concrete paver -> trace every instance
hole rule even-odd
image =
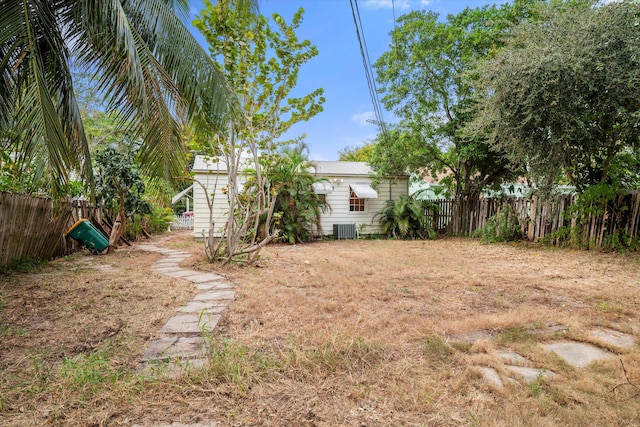
[[[197,272],[192,270],[182,269],[181,270],[173,272],[168,273],[164,273],[165,275],[176,278],[184,278],[187,276],[192,276],[196,274]]]
[[[486,340],[493,340],[493,332],[486,330],[480,330],[478,331],[473,331],[460,334],[452,335],[450,339],[455,342],[464,342],[470,344],[474,344],[479,341]]]
[[[625,334],[621,332],[606,328],[595,328],[589,331],[589,333],[592,337],[609,345],[622,348],[627,348],[631,347],[635,344],[635,340],[632,336]]]
[[[587,366],[593,362],[608,359],[616,356],[612,353],[595,346],[588,344],[576,342],[568,342],[559,342],[543,344],[542,347],[547,350],[555,353],[572,366],[581,368]]]
[[[551,379],[557,376],[554,372],[547,370],[536,368],[516,366],[509,365],[504,368],[509,372],[514,373],[519,376],[523,378],[525,382],[532,382],[539,378],[547,378]]]
[[[204,331],[211,331],[217,324],[221,317],[219,314],[195,313],[185,313],[176,315],[170,319],[159,331],[160,333],[181,334],[200,334]]]
[[[215,281],[224,279],[224,277],[222,276],[210,273],[202,273],[193,271],[196,274],[186,276],[182,276],[187,280],[189,280],[195,283],[202,283]]]
[[[154,271],[158,273],[168,273],[180,271],[183,270],[179,267],[175,266],[161,266],[159,267],[154,267]]]
[[[507,350],[502,350],[504,351],[499,351],[498,353],[503,360],[510,363],[516,363],[527,364],[531,363],[530,361],[522,356],[516,352]]]
[[[235,291],[231,290],[213,290],[198,294],[194,298],[195,301],[209,301],[226,300],[230,300],[234,299],[235,295]]]
[[[203,312],[209,314],[220,314],[226,308],[227,304],[223,304],[215,302],[207,301],[190,301],[186,306],[182,307],[177,310],[182,313],[199,313]]]
[[[504,384],[501,379],[499,375],[495,369],[491,367],[477,366],[477,368],[485,380],[489,383],[499,388],[504,388]]]
[[[233,289],[234,285],[230,283],[226,282],[213,282],[211,283],[198,283],[195,287],[199,290],[216,290]]]
[[[153,340],[142,359],[150,370],[153,363],[165,360],[171,360],[170,365],[162,365],[161,368],[167,368],[164,374],[170,376],[179,376],[191,368],[201,366],[206,363],[206,350],[202,335],[204,331],[209,332],[214,329],[229,301],[234,299],[235,293],[233,284],[227,281],[224,276],[183,268],[177,265],[190,257],[189,253],[148,245],[139,245],[139,249],[159,253],[164,255],[153,267],[154,272],[167,276],[192,281],[197,289],[205,292],[199,294],[183,307],[176,309],[177,313],[158,331],[161,336]],[[184,364],[180,360],[188,362]]]
[[[157,360],[158,354],[160,354],[167,349],[176,342],[178,338],[174,336],[169,337],[161,337],[156,339],[152,341],[151,345],[142,357],[142,361]]]

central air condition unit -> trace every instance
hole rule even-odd
[[[356,231],[355,224],[333,224],[333,233],[335,238],[340,239],[355,239],[356,235]]]

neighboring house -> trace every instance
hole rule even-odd
[[[387,200],[397,200],[399,196],[408,194],[408,177],[399,177],[391,183],[382,180],[377,190],[372,187],[372,170],[365,162],[315,161],[315,175],[328,179],[326,181],[315,184],[313,190],[319,194],[323,194],[330,208],[321,214],[320,230],[315,230],[318,234],[333,235],[335,229],[341,233],[341,237],[351,237],[357,232],[367,234],[376,233],[379,229],[378,218],[374,218],[383,208]],[[209,162],[202,156],[197,156],[193,167],[195,183],[193,189],[194,233],[195,237],[202,237],[203,231],[208,232],[209,226],[209,209],[207,205],[205,193],[213,194],[213,207],[214,235],[220,235],[226,221],[229,204],[224,190],[228,185],[227,168],[225,162]],[[239,185],[243,185],[247,178],[241,175]]]
[[[446,186],[440,182],[449,175],[445,174],[440,174],[435,178],[429,175],[421,178],[414,175],[410,180],[409,189],[409,194],[417,199],[426,200],[448,199],[450,196]],[[526,179],[521,177],[515,183],[502,183],[499,190],[494,190],[488,189],[483,192],[483,196],[488,198],[505,197],[526,197],[531,193],[532,189],[527,183]],[[558,194],[575,194],[575,186],[558,185],[554,187],[554,192]]]

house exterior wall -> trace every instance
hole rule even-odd
[[[219,236],[226,222],[229,205],[227,195],[222,192],[222,188],[228,186],[228,176],[226,172],[219,174],[200,172],[196,172],[195,177],[195,182],[193,190],[194,236],[198,238],[203,238],[203,232],[208,233],[210,224],[209,219],[210,211],[206,199],[206,195],[205,190],[202,185],[206,187],[209,195],[213,195],[213,209],[214,235]]]
[[[376,216],[383,208],[389,197],[389,181],[381,181],[377,189],[379,198],[365,200],[365,212],[351,212],[349,208],[350,190],[350,184],[364,184],[371,185],[372,179],[365,175],[326,175],[318,172],[318,176],[326,177],[333,186],[333,192],[325,196],[331,210],[321,213],[319,235],[333,235],[333,224],[355,224],[359,233],[370,234],[379,232],[378,218]],[[214,224],[214,236],[220,236],[226,222],[229,205],[227,195],[222,192],[222,188],[228,186],[228,176],[226,171],[214,172],[216,171],[195,171],[195,183],[193,188],[194,236],[200,239],[209,229],[209,210],[202,184],[207,188],[207,192],[214,195],[213,218]],[[391,192],[393,200],[397,200],[399,196],[408,194],[408,179],[396,179],[392,185]],[[242,186],[243,177],[239,179]]]
[[[365,212],[352,212],[349,210],[350,184],[371,184],[371,180],[369,177],[357,176],[345,177],[328,177],[333,186],[333,193],[326,195],[326,200],[330,206],[330,210],[322,214],[320,223],[321,227],[320,233],[323,235],[329,235],[333,234],[333,224],[355,224],[359,233],[366,234],[374,234],[379,232],[379,222],[376,216],[383,208],[387,200],[389,200],[389,185],[388,181],[381,181],[377,188],[378,194],[378,199],[365,199]],[[408,194],[408,179],[401,179],[395,181],[392,185],[392,196],[393,200],[397,200],[399,196]],[[341,180],[343,182],[335,182],[334,179]]]

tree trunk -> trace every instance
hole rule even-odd
[[[112,228],[110,236],[109,243],[108,253],[112,253],[115,248],[116,248],[121,236],[125,230],[126,222],[126,218],[124,214],[124,196],[122,193],[120,196],[119,211]]]

